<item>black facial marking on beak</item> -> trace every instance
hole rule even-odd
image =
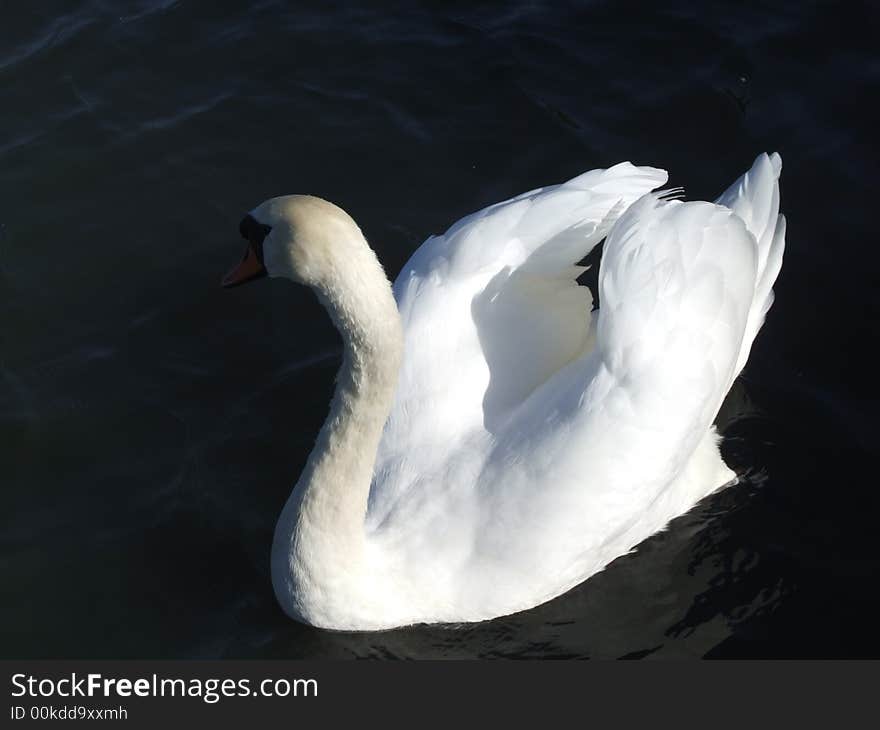
[[[239,227],[240,235],[248,241],[248,245],[241,260],[221,281],[222,286],[227,287],[237,286],[246,282],[267,276],[267,272],[263,259],[263,242],[271,230],[271,226],[260,224],[249,213],[241,222]]]
[[[272,230],[271,226],[260,223],[254,219],[252,215],[248,214],[242,219],[239,228],[241,236],[250,243],[256,255],[259,262],[263,265],[263,242]]]

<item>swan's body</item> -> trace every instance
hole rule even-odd
[[[667,181],[664,171],[624,164],[585,174],[563,185],[536,190],[469,216],[419,247],[392,287],[355,223],[341,209],[314,197],[273,198],[252,211],[252,220],[263,226],[263,262],[270,275],[286,276],[314,288],[342,334],[345,354],[330,415],[277,525],[272,552],[272,582],[281,605],[291,617],[323,628],[373,630],[415,623],[479,621],[533,607],[582,582],[736,476],[721,461],[712,423],[770,306],[784,247],[784,219],[778,215],[779,156],[764,156],[715,203],[684,203],[648,193]],[[599,280],[601,308],[592,314],[590,292],[574,282],[581,269],[574,266],[608,233]]]

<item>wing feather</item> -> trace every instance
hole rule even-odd
[[[739,178],[718,198],[717,203],[728,208],[741,218],[754,238],[757,246],[757,272],[752,308],[735,371],[737,375],[744,366],[748,358],[752,344],[773,302],[773,286],[780,271],[785,247],[785,217],[779,214],[780,197],[779,184],[783,161],[778,153],[759,155],[750,169]]]

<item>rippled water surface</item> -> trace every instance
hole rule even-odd
[[[877,13],[858,3],[422,3],[85,1],[0,4],[0,647],[8,657],[610,657],[878,656],[876,422],[876,359],[869,354],[878,319],[876,99],[880,74]],[[783,197],[789,244],[773,310],[720,417],[725,455],[745,479],[706,501],[596,577],[547,605],[512,617],[463,628],[420,628],[366,635],[321,632],[292,623],[276,608],[267,572],[273,524],[324,417],[341,348],[335,332],[312,295],[280,280],[223,292],[218,278],[241,253],[236,227],[243,212],[273,194],[309,192],[333,199],[356,217],[392,276],[424,238],[485,204],[622,159],[667,167],[692,198],[714,197],[764,149],[784,156]]]

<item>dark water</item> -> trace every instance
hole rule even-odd
[[[878,96],[877,14],[866,5],[827,3],[453,3],[360,4],[87,0],[79,2],[0,2],[0,134],[0,645],[6,657],[608,657],[878,656],[878,523],[876,361],[878,262],[876,227]],[[311,294],[279,280],[223,292],[218,278],[241,253],[236,226],[243,212],[273,194],[310,191],[341,204],[359,221],[392,276],[425,237],[482,205],[622,159],[662,166],[695,198],[714,197],[764,149],[783,155],[783,209],[789,217],[788,249],[772,313],[719,420],[729,461],[746,479],[716,495],[598,576],[551,603],[517,616],[460,629],[422,627],[367,636],[321,632],[289,622],[276,606],[267,574],[273,524],[326,412],[340,350],[336,334]]]

